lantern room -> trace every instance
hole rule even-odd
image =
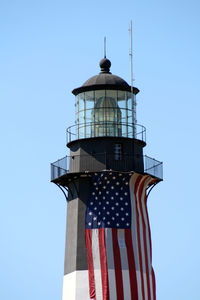
[[[118,76],[114,75],[110,72],[111,62],[106,57],[100,61],[100,66],[101,70],[99,74],[90,78],[80,87],[73,90],[72,92],[76,97],[75,103],[76,109],[76,116],[75,125],[69,128],[69,141],[79,139],[99,137],[116,137],[137,138],[137,131],[136,127],[141,125],[136,125],[136,94],[140,91],[136,88],[129,86],[127,82]],[[144,130],[139,127],[139,131]]]

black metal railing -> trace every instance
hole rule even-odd
[[[139,171],[134,167],[139,165],[140,171],[154,176],[162,180],[163,178],[163,163],[159,161],[149,157],[145,155],[141,157],[130,155],[123,154],[119,160],[116,160],[113,158],[113,154],[107,153],[98,153],[93,155],[83,155],[65,156],[64,158],[60,159],[55,162],[51,164],[51,180],[54,180],[68,173],[85,172],[85,171],[92,172],[112,169],[113,170],[120,171],[124,170],[129,171]]]
[[[148,174],[152,175],[158,178],[163,179],[163,162],[161,162],[157,160],[146,155],[144,157],[144,172]]]
[[[68,143],[75,140],[87,138],[102,137],[106,136],[113,137],[122,137],[133,138],[146,142],[146,128],[143,126],[139,124],[127,123],[118,123],[109,121],[103,122],[104,121],[100,122],[95,122],[76,124],[71,126],[67,128],[66,132],[67,142]]]

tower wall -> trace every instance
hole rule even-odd
[[[87,255],[85,245],[85,213],[88,195],[90,188],[90,178],[79,178],[74,180],[69,186],[71,191],[69,193],[69,197],[67,211],[66,241],[65,253],[64,274],[68,274],[77,270],[87,270]]]
[[[65,260],[65,272],[63,290],[63,300],[80,300],[84,299],[107,300],[113,299],[114,300],[155,300],[155,280],[152,265],[151,242],[150,229],[147,208],[147,198],[146,189],[157,181],[149,175],[143,175],[136,173],[132,174],[120,172],[103,171],[83,179],[77,177],[71,185],[71,195],[68,203],[66,253]],[[116,228],[118,223],[107,225],[108,219],[106,213],[112,210],[112,205],[116,207],[116,203],[119,203],[119,207],[126,210],[120,214],[119,218],[126,218],[125,214],[130,210],[131,215],[126,221],[126,225],[121,224],[119,229]],[[90,228],[91,220],[90,213],[98,217]],[[108,210],[103,211],[108,202],[110,202]],[[104,225],[98,225],[97,221],[104,222]],[[115,200],[111,197],[115,194]],[[98,216],[99,211],[102,215]],[[107,219],[103,220],[105,215]],[[77,191],[79,195],[77,198]]]
[[[128,171],[133,170],[137,172],[144,173],[143,154],[143,148],[146,144],[144,142],[134,139],[125,138],[103,137],[95,138],[77,140],[67,145],[70,147],[70,172],[83,172],[87,171],[92,172],[108,169],[112,169],[122,171]],[[121,157],[115,157],[115,145],[121,144]]]
[[[89,78],[81,87],[75,89],[71,92],[76,96],[75,104],[76,108],[76,124],[67,129],[68,146],[70,150],[70,155],[63,158],[52,164],[52,180],[64,193],[68,203],[67,214],[66,240],[63,294],[63,300],[155,300],[155,279],[152,264],[150,229],[147,208],[147,189],[162,179],[144,173],[143,149],[146,145],[146,130],[142,125],[136,124],[136,101],[135,97],[139,90],[129,85],[126,81],[110,72],[111,62],[105,57],[100,62],[100,74]],[[145,159],[145,172],[156,175],[162,164],[154,159],[148,158],[147,165]]]

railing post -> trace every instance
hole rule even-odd
[[[53,165],[51,163],[51,181],[53,178]]]
[[[142,140],[144,140],[144,136],[143,135],[144,135],[144,131],[142,127],[141,129],[142,129]]]

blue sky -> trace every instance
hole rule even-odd
[[[147,146],[144,153],[164,162],[164,181],[155,187],[149,198],[149,212],[151,225],[153,249],[153,261],[157,282],[157,300],[164,300],[200,300],[199,283],[200,251],[199,230],[200,226],[199,213],[200,209],[199,198],[199,114],[200,26],[200,2],[195,0],[141,1],[61,1],[42,1],[0,0],[0,95],[1,107],[0,127],[1,145],[0,234],[1,240],[0,254],[1,276],[0,299],[41,300],[61,299],[64,259],[66,208],[65,200],[59,189],[49,181],[50,175],[49,164],[68,153],[65,146],[65,129],[75,122],[74,97],[71,93],[72,89],[79,86],[91,76],[99,72],[98,62],[103,56],[103,37],[107,35],[107,56],[112,62],[111,72],[120,76],[130,83],[129,44],[128,26],[131,18],[133,22],[134,46],[134,66],[135,84],[140,90],[137,99],[137,121],[147,127]]]

